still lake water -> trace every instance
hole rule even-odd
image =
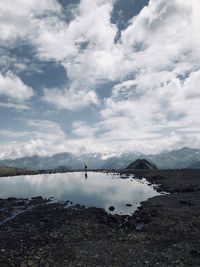
[[[119,174],[110,174],[95,172],[89,172],[86,178],[84,172],[68,172],[70,173],[45,174],[28,176],[20,176],[0,178],[0,198],[16,197],[17,198],[29,198],[37,196],[42,196],[46,198],[54,197],[57,201],[65,201],[69,200],[75,204],[85,205],[87,207],[96,207],[103,208],[108,212],[110,206],[114,206],[115,210],[111,213],[124,214],[130,214],[134,212],[140,204],[140,202],[160,194],[151,186],[149,186],[145,179],[140,181],[131,176],[123,180]],[[126,206],[126,204],[130,204],[133,206]]]

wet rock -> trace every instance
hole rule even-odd
[[[43,199],[42,196],[35,196],[37,197],[32,197],[32,200],[42,200]]]
[[[115,207],[114,206],[110,206],[109,209],[110,211],[114,211],[115,209]]]
[[[136,231],[140,231],[143,230],[144,226],[145,226],[144,222],[141,222],[137,224],[135,228]]]
[[[37,204],[39,204],[45,202],[45,199],[42,198],[42,196],[35,196],[37,197],[32,197],[30,201],[29,200],[30,204],[36,205]]]

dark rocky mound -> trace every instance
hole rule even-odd
[[[152,163],[151,163],[145,159],[139,159],[130,164],[125,168],[125,170],[129,170],[127,171],[138,169],[142,170],[147,169],[157,169],[156,165]]]

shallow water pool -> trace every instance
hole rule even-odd
[[[109,207],[114,205],[115,209],[112,213],[123,214],[132,214],[140,204],[140,202],[152,197],[160,194],[151,185],[150,187],[145,179],[139,180],[135,179],[132,175],[125,178],[117,174],[94,172],[88,172],[86,177],[85,172],[70,172],[68,173],[47,174],[35,175],[19,176],[0,178],[0,198],[16,197],[17,198],[29,198],[37,196],[41,196],[45,198],[53,197],[55,199],[59,201],[69,201],[75,204],[85,205],[87,207],[96,207],[103,208],[110,213]]]

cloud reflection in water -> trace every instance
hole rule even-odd
[[[21,176],[1,178],[0,181],[0,197],[3,198],[11,197],[28,198],[41,195],[46,198],[53,197],[60,201],[65,201],[69,200],[76,204],[80,204],[89,207],[98,207],[108,209],[112,204],[115,208],[114,213],[127,214],[134,212],[139,205],[140,202],[159,194],[152,187],[148,186],[146,182],[142,182],[131,178],[121,179],[119,175],[101,173],[89,172],[86,177],[84,172],[71,172],[73,173],[57,174],[47,174],[28,176]],[[127,207],[126,204],[131,204],[131,207]]]

